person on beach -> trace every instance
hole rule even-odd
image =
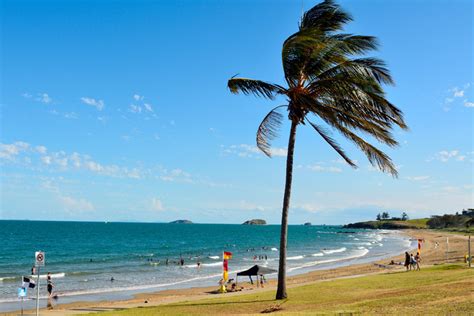
[[[410,271],[411,269],[415,270],[416,265],[416,261],[414,255],[412,254],[410,254],[410,262],[411,266]]]
[[[419,253],[417,253],[415,257],[416,265],[416,270],[420,270],[420,267],[421,257]]]
[[[410,256],[407,251],[406,253],[405,251],[405,261],[404,266],[406,267],[406,271],[407,271],[411,270],[410,263]]]
[[[31,269],[31,274],[32,276],[36,274],[36,268],[34,264]]]
[[[50,298],[51,297],[53,296],[52,293],[54,285],[53,285],[51,277],[51,273],[49,272],[48,271],[47,278],[47,290]]]

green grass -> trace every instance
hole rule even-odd
[[[346,315],[361,314],[395,314],[399,315],[468,314],[472,312],[472,294],[474,290],[474,269],[467,269],[462,264],[433,266],[416,272],[401,272],[348,279],[342,279],[291,288],[288,290],[289,299],[282,301],[274,301],[274,290],[250,294],[183,302],[153,307],[140,308],[104,313],[108,315],[173,315],[258,314],[269,308],[276,307],[281,308],[276,314],[296,314],[300,315],[329,314],[342,314]]]
[[[428,222],[429,218],[421,218],[419,219],[410,219],[405,221],[405,222],[410,224],[418,228],[428,228],[427,224],[427,220]]]

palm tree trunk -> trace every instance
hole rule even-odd
[[[288,229],[288,215],[290,200],[292,180],[293,164],[294,149],[296,134],[297,122],[292,121],[289,138],[286,169],[286,178],[282,212],[280,246],[279,266],[278,277],[278,285],[276,299],[278,300],[287,298],[286,285],[286,253]]]

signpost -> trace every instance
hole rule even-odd
[[[37,282],[36,287],[37,285],[36,305],[36,315],[38,316],[39,314],[39,298],[40,278],[40,267],[43,267],[45,264],[45,253],[41,251],[37,251],[36,253],[35,251],[35,265],[37,272]]]

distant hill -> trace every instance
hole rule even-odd
[[[248,220],[241,225],[266,225],[266,221],[262,219],[251,219],[253,220]]]
[[[313,225],[309,222],[307,222],[303,224],[305,225],[303,226],[311,226]]]
[[[170,222],[170,224],[193,224],[193,222],[189,220],[177,220]]]

